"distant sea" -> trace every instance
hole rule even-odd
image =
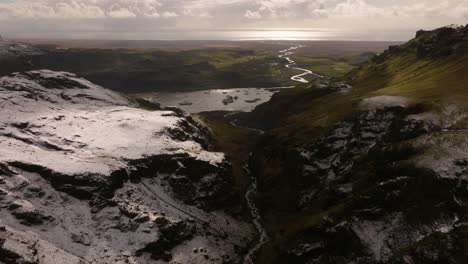
[[[384,41],[391,40],[402,41],[410,39],[413,35],[415,31],[387,31],[371,32],[367,31],[363,32],[342,32],[335,30],[322,29],[306,30],[293,30],[289,29],[285,30],[280,29],[278,30],[213,30],[173,31],[169,30],[159,31],[139,31],[128,32],[120,31],[64,32],[51,32],[47,33],[41,32],[40,33],[30,32],[14,36],[18,38],[45,38],[90,39],[137,40],[230,40],[234,41],[251,40],[344,40],[359,41],[363,40],[376,41]]]

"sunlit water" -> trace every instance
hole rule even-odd
[[[273,94],[280,89],[260,88],[240,88],[238,89],[217,89],[191,92],[169,93],[160,93],[146,96],[146,99],[159,103],[163,106],[175,106],[189,113],[196,113],[208,111],[241,111],[248,112],[253,110],[257,106],[270,100]],[[233,97],[233,102],[228,104],[222,102],[229,96]]]

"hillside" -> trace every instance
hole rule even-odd
[[[294,89],[286,90],[274,96],[270,102],[259,107],[244,120],[252,127],[266,128],[275,130],[274,134],[285,140],[301,142],[310,139],[310,134],[322,131],[331,125],[358,110],[360,101],[365,98],[382,95],[406,97],[414,102],[429,103],[436,101],[441,104],[458,102],[462,108],[464,102],[466,83],[468,83],[468,44],[466,29],[442,28],[434,31],[419,32],[418,37],[400,46],[394,46],[354,70],[341,80],[327,81],[319,81],[308,86],[301,85]],[[350,84],[353,88],[345,91],[339,86],[342,82]]]
[[[355,69],[343,79],[321,80],[276,94],[270,102],[258,107],[251,113],[232,117],[239,124],[266,131],[253,150],[250,167],[254,176],[258,178],[258,201],[263,217],[263,223],[271,238],[259,253],[256,263],[358,263],[362,264],[385,263],[466,263],[468,246],[466,219],[468,206],[468,136],[467,132],[468,46],[468,27],[444,27],[433,31],[420,31],[414,39],[400,46],[394,46]]]
[[[0,78],[0,222],[0,263],[74,264],[93,263],[153,263],[172,261],[182,263],[222,263],[241,260],[242,252],[254,235],[251,225],[224,213],[235,203],[236,195],[231,186],[230,165],[225,154],[213,151],[210,132],[190,117],[175,109],[162,109],[152,103],[131,100],[121,95],[96,85],[71,73],[42,70],[14,74]]]

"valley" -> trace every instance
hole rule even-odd
[[[278,87],[258,87],[238,88],[226,89],[204,90],[196,92],[170,92],[160,93],[138,94],[137,96],[146,100],[162,104],[164,106],[175,106],[189,113],[195,113],[217,111],[229,111],[233,112],[238,111],[245,112],[249,112],[255,109],[259,105],[269,101],[274,94],[282,89],[287,89],[294,88],[294,85],[290,86]],[[309,83],[309,80],[314,80],[324,78],[316,74],[309,70],[298,68],[296,63],[289,56],[293,55],[294,51],[304,46],[294,46],[287,49],[279,51],[278,58],[285,59],[284,67],[288,70],[304,72],[300,74],[291,76],[290,80],[296,83]],[[275,65],[281,67],[281,61]]]

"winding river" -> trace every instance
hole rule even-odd
[[[295,53],[296,50],[305,46],[301,45],[297,45],[299,46],[294,46],[287,49],[283,50],[280,51],[278,57],[282,58],[286,60],[287,60],[288,64],[285,65],[286,68],[296,70],[304,72],[302,73],[291,77],[291,80],[302,83],[309,83],[309,81],[304,78],[305,76],[310,75],[320,78],[324,77],[315,73],[310,70],[297,67],[297,66],[296,62],[289,57],[290,56]]]

